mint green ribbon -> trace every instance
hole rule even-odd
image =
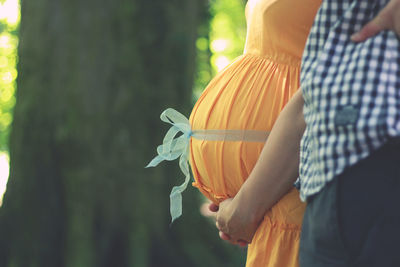
[[[181,170],[185,176],[185,182],[178,186],[174,186],[170,194],[170,204],[171,224],[182,215],[182,192],[186,189],[190,179],[189,167],[188,163],[189,155],[189,142],[191,137],[202,140],[213,141],[235,141],[258,142],[266,143],[265,142],[269,134],[270,133],[265,131],[249,130],[214,130],[210,129],[206,130],[200,130],[192,131],[189,120],[183,115],[177,111],[171,108],[167,108],[160,116],[161,120],[172,125],[163,139],[163,144],[157,147],[157,151],[158,155],[154,158],[151,161],[146,167],[154,167],[164,160],[171,161],[177,159],[179,156],[179,165]],[[181,132],[181,135],[177,137]]]
[[[157,147],[158,156],[155,157],[145,168],[154,167],[164,160],[171,161],[180,157],[179,162],[179,166],[185,177],[184,183],[178,186],[174,186],[170,194],[170,204],[171,224],[182,215],[182,192],[186,189],[190,179],[188,160],[189,154],[189,141],[192,133],[189,121],[186,117],[172,108],[168,108],[160,116],[161,120],[172,125],[172,126],[168,131],[163,140],[163,144]],[[176,137],[180,132],[183,135]]]

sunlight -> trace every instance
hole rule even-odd
[[[11,72],[9,71],[4,73],[3,72],[3,76],[2,79],[4,83],[9,83],[13,82],[14,78]]]
[[[12,44],[10,42],[10,38],[8,34],[6,32],[5,34],[1,34],[0,37],[0,48],[12,49],[10,48],[12,48]]]
[[[229,42],[229,40],[225,39],[217,39],[213,41],[212,40],[211,47],[213,52],[221,52],[225,50],[228,46]]]
[[[9,174],[9,158],[8,154],[4,152],[0,152],[0,205],[2,204],[2,200],[4,193],[6,189],[6,186]]]
[[[9,62],[7,57],[5,56],[0,56],[0,68],[3,68],[8,66]]]
[[[215,61],[215,66],[217,67],[217,71],[220,71],[227,66],[230,62],[230,60],[225,56],[218,56]]]
[[[19,6],[19,1],[17,0],[7,0],[3,2],[5,3],[0,4],[0,19],[2,20],[6,20],[8,24],[15,25],[19,22],[20,17]]]
[[[9,173],[9,156],[7,152],[8,146],[9,130],[12,119],[12,111],[15,101],[14,93],[15,89],[15,79],[17,76],[16,64],[17,56],[17,48],[18,38],[16,34],[20,20],[20,9],[19,0],[0,0],[0,20],[2,28],[0,35],[0,206],[2,203],[2,199],[5,191]]]

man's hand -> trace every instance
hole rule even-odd
[[[232,198],[224,201],[219,205],[219,209],[217,213],[217,220],[216,225],[220,232],[220,238],[234,244],[245,246],[250,243],[258,227],[259,221],[256,222],[252,220],[253,216],[240,211],[235,204],[235,202]]]
[[[377,34],[383,30],[393,30],[400,38],[400,0],[391,0],[379,13],[373,20],[368,23],[358,32],[352,35],[351,39],[355,42],[361,42]]]

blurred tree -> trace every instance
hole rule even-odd
[[[211,64],[210,59],[212,55],[210,48],[210,22],[212,19],[210,12],[205,12],[204,19],[200,24],[198,28],[198,37],[196,41],[196,68],[194,82],[193,86],[192,105],[194,105],[198,98],[200,94],[205,88],[209,82],[211,78],[213,73]]]
[[[0,267],[54,267],[229,266],[243,266],[243,251],[225,245],[218,240],[214,227],[199,214],[198,192],[190,187],[184,195],[184,215],[170,229],[169,224],[169,191],[173,185],[181,183],[182,175],[173,164],[165,164],[155,169],[149,170],[143,168],[155,153],[155,146],[161,141],[165,128],[159,130],[161,123],[158,117],[162,110],[170,106],[187,113],[190,109],[191,91],[193,81],[196,33],[205,0],[154,0],[95,0],[80,1],[58,0],[23,0],[21,4],[21,18],[16,101],[10,147],[11,172],[8,187],[0,213]]]

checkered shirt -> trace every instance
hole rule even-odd
[[[389,0],[324,0],[316,17],[308,39],[303,57],[301,75],[301,84],[304,100],[304,115],[307,126],[301,143],[300,160],[300,190],[302,200],[320,191],[325,184],[341,173],[347,168],[364,158],[392,138],[400,136],[400,44],[394,32],[385,31],[362,43],[355,44],[350,40],[350,36],[378,14],[381,9],[387,4]]]

